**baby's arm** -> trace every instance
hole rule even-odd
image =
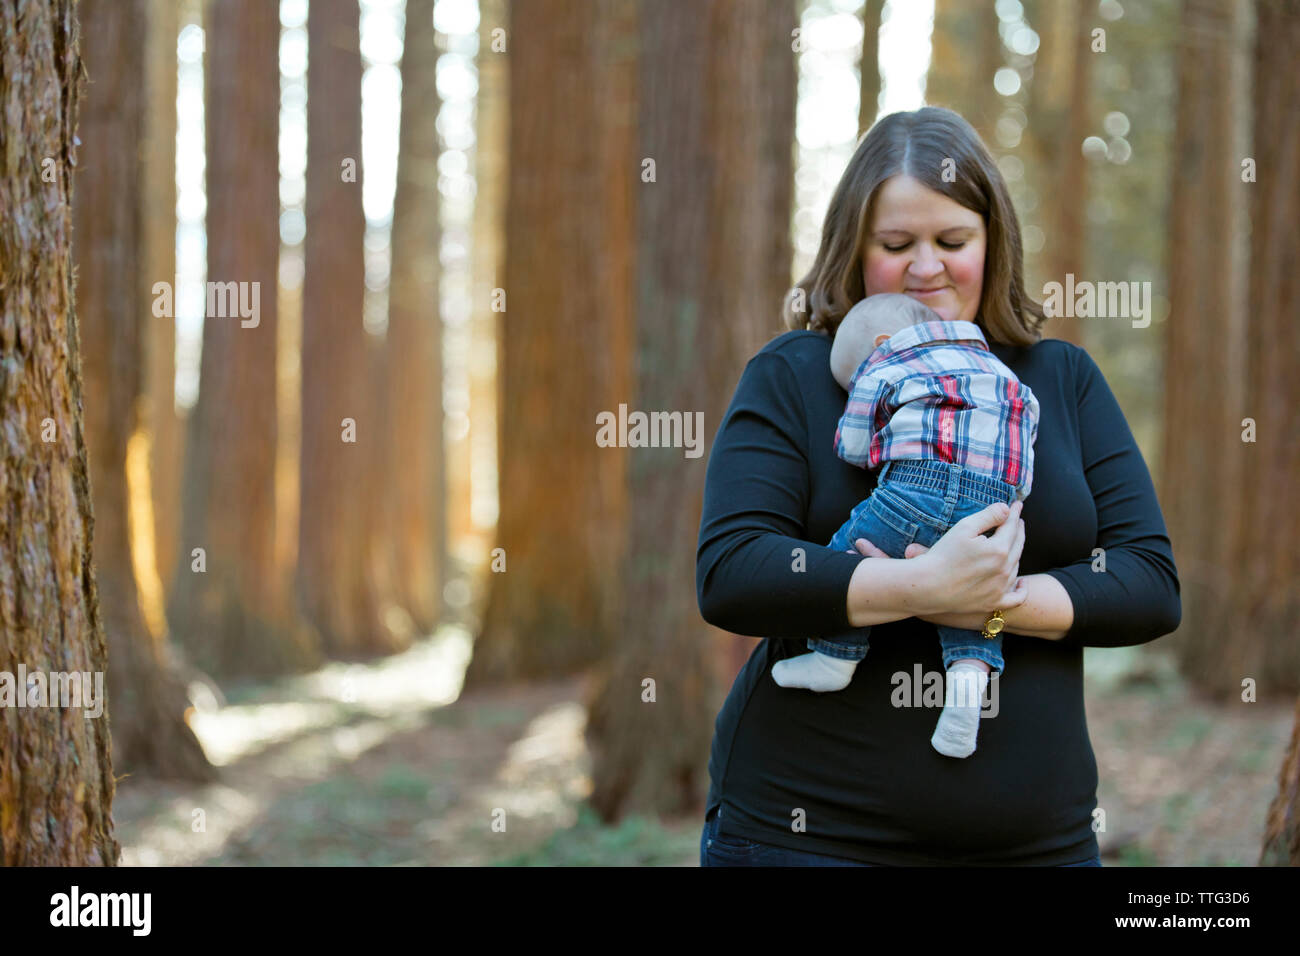
[[[835,439],[835,449],[838,456],[845,461],[860,467],[868,467],[870,444],[877,430],[875,421],[879,412],[888,409],[887,401],[894,385],[887,378],[868,369],[858,376],[854,383],[844,413],[838,424]]]
[[[1039,403],[1029,386],[1021,382],[1021,392],[1024,403],[1023,413],[1028,423],[1028,443],[1029,449],[1026,458],[1031,464],[1027,471],[1019,496],[1022,500],[1027,497],[1032,489],[1033,477],[1033,449],[1037,436],[1041,411]]]

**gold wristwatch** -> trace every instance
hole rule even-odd
[[[990,639],[995,637],[1003,630],[1005,623],[1000,610],[995,610],[985,624],[981,633],[983,638]]]

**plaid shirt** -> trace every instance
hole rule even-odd
[[[963,321],[938,321],[911,326],[890,337],[860,365],[849,384],[850,396],[835,435],[835,453],[847,462],[872,470],[887,460],[932,459],[959,464],[1017,487],[1019,498],[1027,498],[1032,485],[1033,447],[1039,419],[1039,403],[1029,388],[991,352],[977,324]]]

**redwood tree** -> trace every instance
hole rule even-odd
[[[1300,403],[1300,332],[1295,324],[1300,312],[1300,280],[1295,267],[1300,258],[1300,122],[1300,74],[1292,56],[1300,43],[1300,0],[1257,0],[1254,51],[1252,158],[1256,167],[1255,183],[1240,183],[1238,189],[1248,190],[1251,218],[1245,356],[1247,368],[1240,415],[1231,423],[1224,444],[1241,456],[1240,484],[1220,487],[1218,502],[1230,497],[1241,503],[1242,515],[1231,566],[1239,577],[1229,594],[1235,599],[1224,631],[1235,637],[1222,649],[1231,693],[1239,690],[1242,677],[1255,676],[1270,694],[1300,694],[1300,590],[1295,586],[1300,570],[1296,541],[1300,539],[1300,506],[1295,491],[1300,469],[1300,448],[1293,409]],[[1243,420],[1250,418],[1257,426],[1254,443],[1240,442]],[[1224,667],[1200,670],[1202,684],[1224,679]],[[1228,487],[1241,489],[1236,495],[1221,494]],[[1238,181],[1244,171],[1238,158]]]
[[[588,737],[593,753],[593,806],[606,821],[626,812],[677,814],[698,810],[704,793],[708,747],[716,708],[713,631],[699,616],[695,587],[695,559],[708,450],[703,439],[715,433],[730,399],[726,370],[738,371],[781,328],[780,309],[789,285],[796,75],[791,39],[797,16],[792,0],[712,0],[691,3],[692,18],[682,16],[685,3],[645,3],[640,6],[636,160],[620,165],[619,174],[640,176],[641,156],[655,160],[655,181],[636,180],[635,375],[625,398],[631,408],[703,415],[699,457],[687,458],[681,448],[630,448],[628,487],[630,511],[617,642],[607,665],[601,668],[590,709]]]
[[[860,77],[859,136],[865,133],[874,123],[879,107],[879,99],[882,88],[882,81],[879,69],[878,44],[884,4],[884,0],[866,0],[862,8],[863,44],[860,65]]]
[[[402,61],[402,92],[397,182],[394,204],[388,326],[384,346],[382,388],[386,389],[389,461],[382,474],[390,489],[381,499],[388,506],[383,527],[393,562],[393,584],[399,600],[422,633],[435,626],[441,607],[444,559],[442,551],[445,504],[442,397],[441,311],[439,305],[439,215],[436,63],[439,55],[432,19],[433,0],[408,0]]]
[[[279,245],[278,148],[279,76],[279,18],[276,6],[257,0],[215,0],[207,7],[207,279],[221,294],[210,296],[205,320],[198,401],[191,413],[184,491],[183,558],[176,569],[171,615],[174,633],[196,665],[217,676],[271,675],[304,668],[315,660],[314,636],[291,612],[287,581],[275,559],[277,280]],[[203,565],[199,571],[190,555],[203,548]]]
[[[1179,571],[1183,616],[1172,643],[1187,676],[1203,690],[1217,697],[1237,694],[1242,676],[1265,677],[1262,672],[1241,670],[1247,646],[1271,640],[1243,619],[1249,571],[1236,556],[1242,544],[1269,552],[1269,541],[1242,538],[1244,503],[1269,489],[1246,483],[1246,461],[1283,452],[1270,448],[1286,442],[1287,416],[1277,416],[1269,398],[1295,379],[1284,375],[1277,383],[1252,380],[1247,362],[1254,337],[1270,350],[1284,346],[1264,333],[1286,320],[1266,312],[1285,303],[1245,287],[1243,218],[1254,215],[1252,251],[1268,260],[1275,252],[1259,242],[1271,219],[1269,211],[1250,200],[1286,205],[1282,176],[1293,176],[1296,169],[1282,170],[1273,156],[1258,184],[1243,183],[1241,162],[1249,147],[1238,134],[1237,115],[1249,106],[1241,68],[1244,59],[1242,5],[1230,0],[1186,0],[1179,29],[1175,128],[1172,155],[1178,174],[1171,177],[1168,263],[1170,313],[1167,321],[1161,500]],[[1266,537],[1282,531],[1289,496],[1267,501],[1277,526]],[[1261,429],[1258,444],[1242,443],[1242,418],[1257,417]],[[1283,110],[1256,97],[1256,107],[1263,122],[1282,122]],[[1291,583],[1264,570],[1266,581]]]
[[[469,434],[461,439],[450,433],[444,446],[448,455],[447,547],[476,537],[472,480],[474,463],[496,458],[500,400],[501,314],[492,310],[493,289],[503,287],[504,221],[507,185],[509,103],[509,54],[492,48],[492,30],[508,26],[506,0],[479,0],[480,40],[476,60],[478,85],[475,96],[475,190],[470,250],[472,277],[470,347],[476,355],[490,356],[492,361],[477,361],[470,366]],[[447,549],[449,574],[464,566]],[[453,460],[461,463],[457,468],[450,467]]]
[[[74,208],[74,256],[77,266],[76,296],[80,329],[86,439],[95,507],[94,546],[96,575],[109,651],[107,682],[115,765],[120,770],[194,779],[211,779],[215,774],[185,718],[190,705],[171,663],[165,634],[151,634],[142,613],[133,562],[125,465],[127,445],[136,428],[142,388],[144,322],[152,319],[151,303],[144,296],[141,218],[138,214],[142,169],[138,159],[146,101],[140,68],[146,36],[144,0],[87,0],[80,4],[84,60],[89,81],[81,122],[77,198]]]
[[[299,536],[296,587],[302,613],[320,634],[325,652],[335,657],[356,658],[400,650],[404,636],[389,628],[367,528],[375,512],[366,499],[390,490],[373,486],[369,460],[382,452],[384,426],[372,402],[371,340],[363,325],[365,223],[362,202],[361,133],[361,64],[358,3],[345,0],[321,0],[310,5],[308,21],[308,163],[306,177],[306,223],[302,334],[302,395]]]
[[[87,450],[83,435],[79,339],[71,285],[71,214],[76,135],[82,90],[77,28],[71,0],[41,0],[22,5],[0,4],[0,102],[18,105],[0,115],[0,294],[0,444],[0,670],[16,676],[20,664],[31,670],[104,674],[108,652],[92,567],[92,508]],[[115,789],[107,718],[83,719],[83,710],[14,707],[0,706],[0,866],[91,866],[116,864],[121,850],[113,834],[111,807]]]
[[[1300,247],[1294,224],[1300,212],[1300,133],[1294,120],[1300,80],[1288,57],[1300,35],[1300,1],[1259,2],[1254,50],[1244,47],[1244,9],[1228,0],[1188,0],[1180,38],[1179,92],[1170,237],[1171,314],[1168,324],[1163,501],[1182,582],[1183,622],[1173,642],[1183,673],[1205,694],[1223,700],[1241,699],[1243,682],[1253,681],[1258,699],[1274,700],[1300,692],[1300,652],[1295,637],[1300,615],[1295,579],[1300,570],[1293,543],[1300,532],[1300,509],[1292,492],[1300,460],[1290,405],[1300,401],[1300,339],[1295,328],[1300,290],[1294,267]],[[1239,113],[1253,106],[1249,146],[1237,134]],[[1248,257],[1243,253],[1245,216],[1249,216]],[[1246,95],[1248,68],[1254,68],[1250,93]]]
[[[973,3],[968,0],[935,0],[931,61],[926,80],[926,100],[928,104],[952,108],[961,114],[990,145],[994,142],[993,133],[1002,102],[993,85],[994,75],[1004,62],[998,26],[999,19],[992,3]]]
[[[1096,7],[1085,0],[1035,0],[1027,10],[1042,34],[1024,102],[1028,122],[1021,135],[1027,178],[1043,198],[1045,244],[1031,271],[1043,280],[1064,283],[1071,272],[1078,279],[1086,279],[1087,239],[1088,161],[1081,150],[1084,139],[1093,132],[1090,88],[1093,59],[1098,55],[1090,47],[1094,18],[1088,12]],[[1061,316],[1051,318],[1043,329],[1046,335],[1083,345],[1086,340],[1086,319]]]
[[[175,0],[151,0],[148,10],[147,64],[144,162],[146,189],[141,198],[141,213],[144,222],[145,266],[143,278],[147,294],[158,281],[175,282],[176,207],[177,197],[175,158],[177,122],[177,72],[178,6]],[[146,426],[149,443],[148,473],[152,498],[153,562],[160,583],[169,585],[176,562],[181,509],[180,495],[183,448],[182,421],[175,408],[175,322],[151,318],[146,335],[145,360]]]
[[[638,164],[633,152],[632,2],[625,0],[538,0],[510,5],[509,152],[500,368],[502,390],[498,416],[499,516],[486,611],[466,678],[466,685],[569,674],[592,664],[607,652],[616,630],[621,587],[616,564],[622,545],[626,499],[623,452],[596,446],[597,415],[627,400],[632,236],[631,199]]]
[[[1266,819],[1266,827],[1259,865],[1300,865],[1300,698],[1297,698],[1291,736],[1278,777],[1278,791],[1271,802]]]

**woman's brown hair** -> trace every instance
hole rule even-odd
[[[862,271],[863,249],[878,187],[894,175],[907,175],[983,217],[987,235],[981,303],[975,320],[990,341],[1023,347],[1038,342],[1045,319],[1041,304],[1030,299],[1024,288],[1022,243],[1018,220],[1002,175],[980,136],[957,112],[937,107],[924,107],[914,111],[893,113],[880,119],[861,139],[830,201],[823,227],[821,244],[811,269],[787,296],[782,312],[786,328],[820,331],[833,336],[847,310],[866,296]]]

